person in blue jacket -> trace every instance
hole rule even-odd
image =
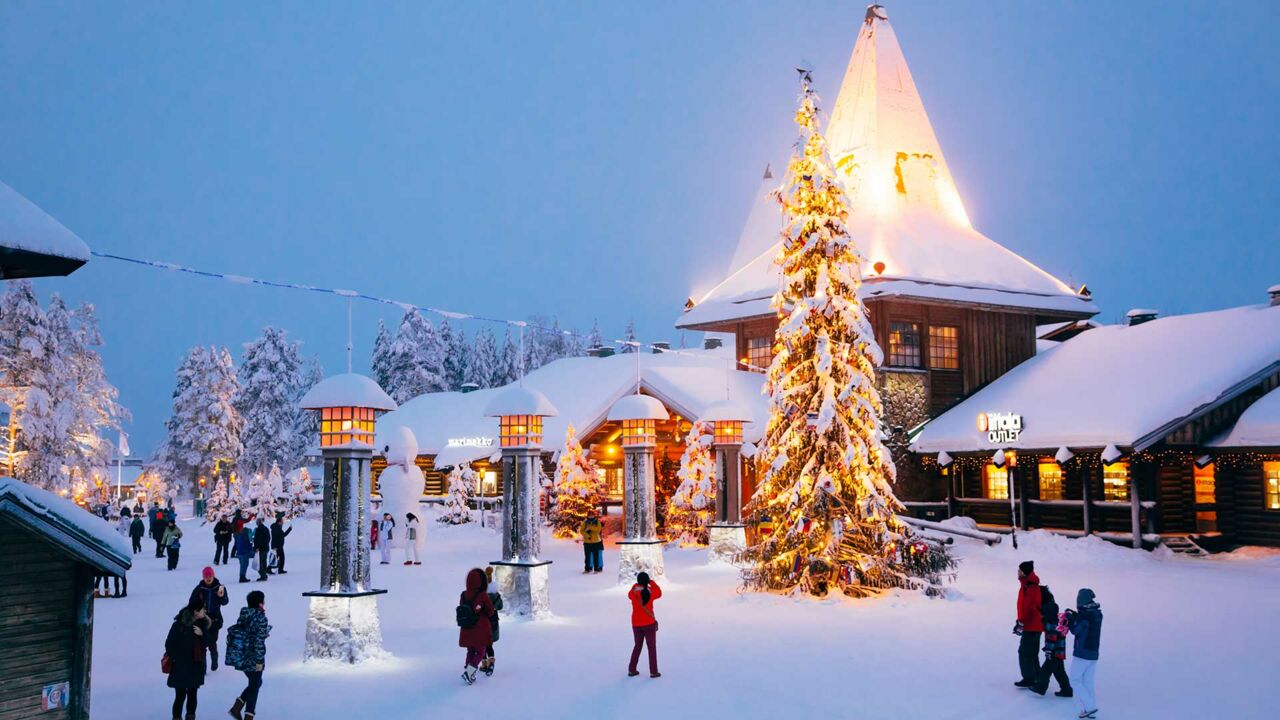
[[[239,562],[239,583],[250,582],[246,575],[252,558],[254,554],[254,530],[246,524],[235,537],[235,555]]]
[[[1103,616],[1092,589],[1085,588],[1078,591],[1075,610],[1069,609],[1065,612],[1067,626],[1073,637],[1073,655],[1070,678],[1080,710],[1078,717],[1083,720],[1095,718],[1098,711],[1094,681],[1100,646],[1100,638]]]

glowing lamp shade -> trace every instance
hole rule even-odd
[[[541,446],[543,433],[543,418],[557,415],[558,411],[546,396],[537,390],[518,386],[509,388],[498,395],[486,406],[485,416],[499,418],[500,444],[501,448],[535,448]]]
[[[702,418],[712,423],[714,432],[713,443],[719,445],[741,445],[743,441],[744,427],[745,423],[750,421],[750,415],[745,409],[735,403],[727,401],[721,401],[708,406],[702,414]]]
[[[625,447],[640,447],[657,445],[656,421],[669,419],[669,414],[660,401],[653,397],[641,395],[632,395],[621,398],[613,405],[608,415],[608,420],[622,423],[621,444]]]
[[[372,448],[374,444],[376,415],[380,412],[396,410],[396,403],[371,379],[359,374],[349,373],[327,378],[314,386],[300,401],[300,408],[320,411],[320,448],[363,447]]]

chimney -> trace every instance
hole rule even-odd
[[[460,390],[461,393],[468,393],[473,392],[479,389],[479,385],[473,382],[469,382],[461,385]]]
[[[588,356],[600,358],[607,357],[614,355],[614,347],[602,346],[597,345],[590,348],[587,351]]]
[[[1269,288],[1267,292],[1270,300],[1269,304],[1273,307],[1280,306],[1280,283]]]
[[[1137,308],[1129,310],[1126,314],[1127,322],[1127,326],[1137,326],[1157,319],[1159,314],[1157,310]]]
[[[670,350],[670,342],[664,341],[658,341],[651,344],[653,354],[660,354],[669,350]]]
[[[711,350],[720,348],[723,344],[722,338],[704,338],[703,348],[706,350]]]

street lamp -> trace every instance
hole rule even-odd
[[[730,401],[720,401],[708,406],[701,416],[713,424],[713,443],[715,454],[718,489],[715,522],[710,526],[708,559],[714,562],[729,562],[746,547],[745,528],[741,521],[741,468],[740,453],[743,442],[744,423],[751,420],[750,415],[744,408]]]
[[[656,422],[670,417],[662,402],[650,396],[637,394],[623,397],[611,407],[607,419],[622,424],[621,444],[624,452],[624,503],[625,523],[624,540],[620,542],[619,583],[633,582],[637,573],[643,571],[655,576],[664,575],[662,543],[656,536],[655,479],[654,456],[656,441]]]

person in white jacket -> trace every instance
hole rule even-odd
[[[390,513],[384,513],[383,518],[379,525],[379,544],[381,559],[381,564],[390,564],[390,554],[392,542],[395,535],[396,522]]]
[[[405,527],[405,558],[404,565],[421,565],[421,559],[420,548],[423,531],[420,521],[414,513],[407,513]]]

